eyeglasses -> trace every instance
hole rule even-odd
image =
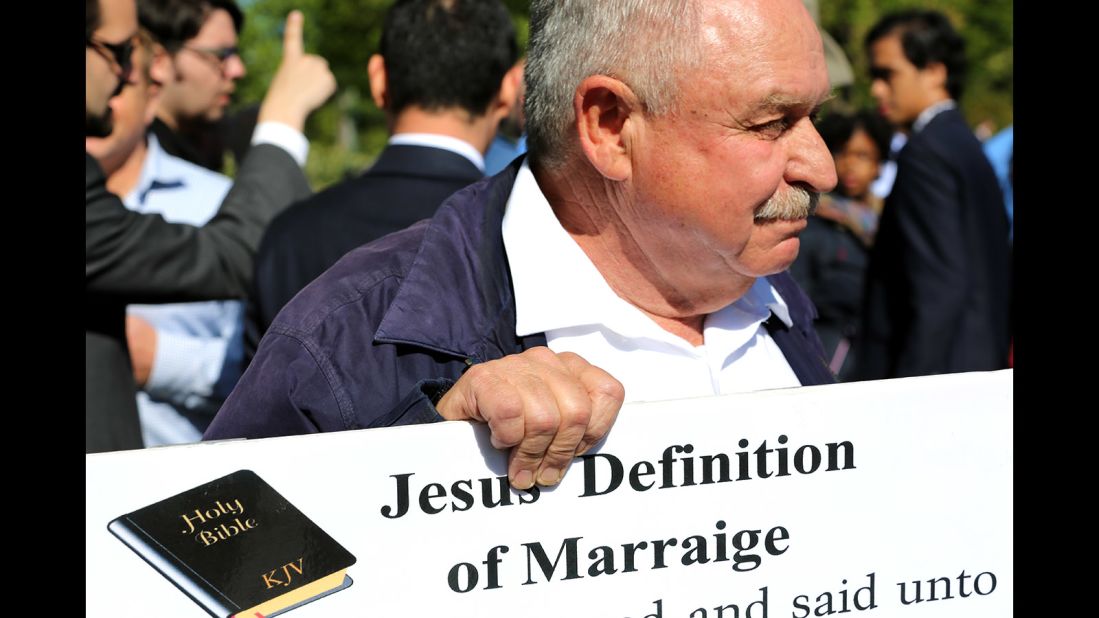
[[[892,69],[880,67],[871,67],[869,73],[871,81],[883,80],[883,81],[889,82],[894,71]]]
[[[231,58],[235,56],[239,57],[239,48],[235,46],[220,48],[207,48],[187,46],[181,48],[194,52],[207,59],[213,61],[213,66],[215,66],[220,70],[224,71],[226,62]]]
[[[114,44],[91,37],[86,39],[86,46],[91,48],[102,57],[117,68],[117,73],[120,78],[125,78],[130,72],[132,65],[132,56],[134,48],[134,39],[132,38],[118,44]]]

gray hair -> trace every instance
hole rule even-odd
[[[543,165],[554,167],[564,162],[574,145],[572,135],[575,122],[573,100],[576,88],[582,80],[591,75],[606,75],[624,81],[639,98],[646,113],[660,115],[670,112],[677,98],[680,74],[700,65],[702,60],[697,9],[694,0],[532,0],[528,56],[525,72],[526,96],[524,109],[531,157]]]

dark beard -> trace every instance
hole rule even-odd
[[[110,135],[113,129],[113,115],[111,109],[108,107],[105,113],[100,116],[95,116],[90,112],[86,112],[86,137],[106,137]]]
[[[86,110],[86,137],[106,137],[110,135],[113,130],[113,112],[108,103],[104,112],[101,116],[95,116]],[[125,80],[118,80],[117,86],[109,98],[117,97],[122,91],[126,84]]]

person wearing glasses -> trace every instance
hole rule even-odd
[[[133,44],[136,33],[136,21],[133,17],[132,3],[107,3],[102,7],[94,0],[86,1],[86,135],[100,137],[109,135],[112,129],[112,116],[108,107],[108,100],[119,93],[131,77]]]
[[[126,329],[135,382],[141,390],[136,394],[144,446],[196,442],[240,374],[242,353],[240,300],[127,306]],[[161,85],[172,78],[171,58],[141,28],[133,55],[133,81],[111,100],[113,130],[108,137],[87,137],[86,150],[97,158],[107,176],[107,189],[120,196],[128,209],[146,213],[161,213],[168,221],[204,225],[216,212],[233,182],[230,178],[164,152],[154,134],[146,132],[155,115]]]
[[[102,166],[86,151],[86,270],[84,303],[86,339],[86,449],[88,453],[142,447],[135,397],[135,381],[126,342],[125,307],[132,303],[155,303],[244,297],[251,280],[254,254],[264,227],[277,212],[311,192],[300,168],[305,159],[262,137],[260,130],[264,125],[275,127],[273,131],[293,135],[309,146],[301,134],[306,117],[334,93],[336,82],[323,57],[303,53],[301,38],[303,15],[295,10],[286,21],[282,62],[262,103],[254,143],[218,213],[203,227],[168,222],[159,214],[144,214],[129,210],[107,186]],[[110,135],[114,121],[109,100],[132,80],[132,44],[139,28],[135,0],[86,0],[86,137]]]
[[[236,88],[236,82],[246,74],[246,68],[238,48],[238,38],[244,22],[243,14],[233,0],[138,0],[138,20],[167,51],[175,71],[175,79],[163,85],[156,116],[152,129],[166,152],[215,171],[222,171],[228,136],[235,118],[228,117],[227,110]]]

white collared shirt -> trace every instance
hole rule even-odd
[[[956,107],[955,101],[951,99],[947,99],[933,104],[924,109],[913,123],[912,128],[912,133],[915,134],[922,130],[935,117],[939,114],[945,111]]]
[[[449,151],[461,155],[469,160],[483,173],[485,169],[484,155],[472,145],[460,139],[445,135],[426,133],[400,133],[389,137],[388,145],[410,145],[431,147]]]
[[[305,167],[309,150],[309,143],[307,138],[299,131],[281,122],[266,121],[256,124],[251,141],[251,145],[266,144],[271,144],[286,150],[300,167]]]
[[[645,401],[702,396],[797,386],[801,385],[779,348],[762,325],[772,312],[789,326],[791,322],[786,305],[766,279],[760,278],[741,299],[704,318],[704,345],[696,347],[662,328],[639,309],[616,295],[588,257],[559,223],[526,162],[519,171],[503,218],[502,233],[511,272],[516,304],[516,332],[520,337],[544,331],[549,348],[556,352],[572,351],[609,373],[625,385],[626,401]]]

